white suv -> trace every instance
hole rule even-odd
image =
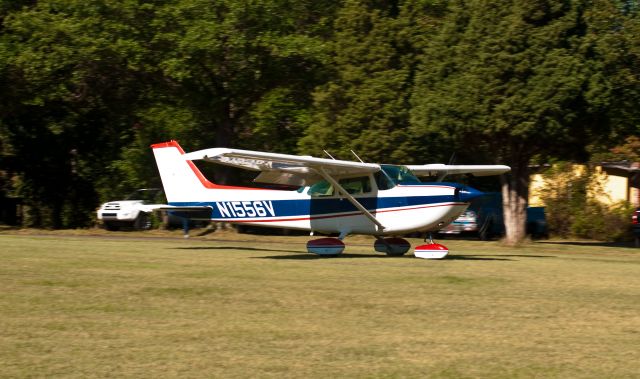
[[[162,195],[162,190],[155,188],[149,189],[141,189],[134,192],[128,196],[126,200],[108,202],[101,205],[97,212],[97,217],[103,224],[107,230],[117,230],[121,227],[132,228],[136,230],[147,230],[151,228],[151,221],[149,216],[155,207],[156,209],[160,204],[154,204]]]

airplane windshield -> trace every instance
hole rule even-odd
[[[389,178],[397,185],[399,184],[403,185],[420,184],[420,180],[405,166],[386,165],[381,165],[382,170],[386,173]]]

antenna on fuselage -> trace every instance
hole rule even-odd
[[[332,159],[335,160],[335,158],[325,150],[323,148],[323,152]]]
[[[353,155],[362,163],[364,163],[364,161],[352,150],[350,150]]]

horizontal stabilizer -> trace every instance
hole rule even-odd
[[[211,206],[177,206],[166,205],[159,207],[153,209],[155,210],[166,211],[168,214],[180,217],[191,219],[197,219],[210,220],[212,216],[212,212],[213,210]]]
[[[211,211],[213,207],[209,206],[180,206],[162,205],[162,206],[154,208],[153,210],[178,211],[181,212],[194,212]]]

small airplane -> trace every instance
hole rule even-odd
[[[307,251],[320,255],[337,256],[346,248],[343,239],[350,234],[372,235],[376,238],[374,250],[392,256],[404,255],[411,247],[409,242],[397,236],[413,232],[429,233],[441,229],[456,219],[468,206],[470,201],[484,193],[462,184],[441,182],[423,183],[416,176],[438,175],[440,180],[449,174],[498,175],[511,170],[507,165],[452,165],[434,164],[405,166],[380,164],[225,148],[212,148],[186,153],[174,140],[151,145],[169,205],[162,209],[183,215],[191,212],[204,213],[212,221],[303,230],[313,233],[338,234],[337,238],[325,237],[307,242]],[[195,159],[259,172],[254,182],[290,186],[296,186],[297,190],[270,189],[219,185],[208,180],[194,164]],[[448,253],[448,249],[429,238],[429,243],[415,248],[414,255],[421,258],[432,259],[444,258]]]

